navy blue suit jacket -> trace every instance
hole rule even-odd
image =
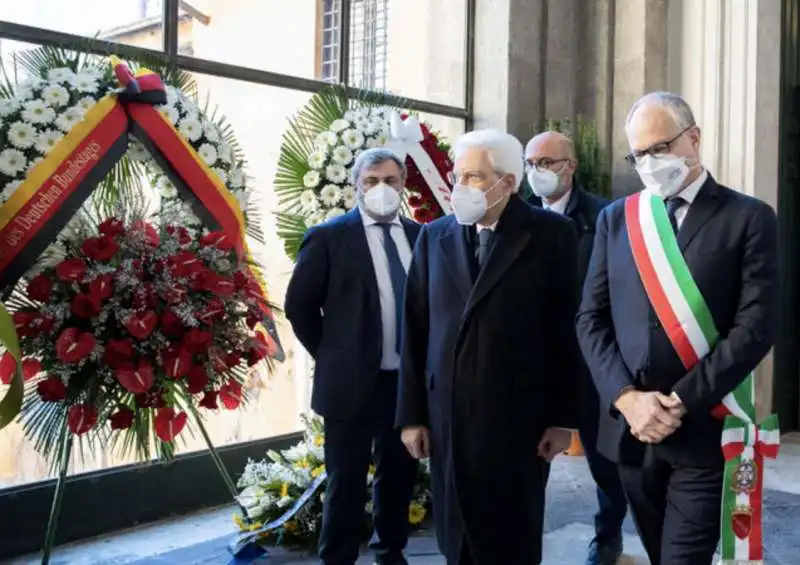
[[[318,226],[309,229],[302,244],[285,297],[285,314],[299,340],[315,360],[315,371],[312,398],[312,410],[326,418],[342,420],[353,418],[367,407],[379,373],[382,355],[382,325],[377,281],[360,211],[356,208],[348,213]],[[413,221],[400,217],[412,250],[421,226]]]
[[[688,410],[680,429],[652,448],[659,457],[677,464],[715,467],[722,464],[720,444],[722,424],[710,415],[710,411],[750,373],[770,350],[775,336],[777,319],[777,225],[775,212],[765,203],[720,185],[709,175],[689,209],[679,231],[678,242],[691,272],[709,308],[721,338],[712,351],[687,373],[654,314],[635,266],[627,234],[624,213],[624,199],[614,202],[603,210],[598,219],[594,247],[577,321],[579,341],[604,406],[615,417],[616,431],[600,438],[599,448],[607,457],[632,464],[641,462],[646,446],[634,438],[622,416],[612,406],[623,388],[633,386],[644,391],[676,392]]]

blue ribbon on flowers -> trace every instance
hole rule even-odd
[[[228,549],[234,557],[227,565],[250,565],[260,558],[269,555],[267,551],[257,544],[257,540],[266,533],[283,525],[297,514],[324,482],[327,477],[327,473],[323,472],[314,480],[304,492],[286,512],[276,519],[253,531],[240,533],[229,543]]]

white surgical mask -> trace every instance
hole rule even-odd
[[[500,180],[495,185],[485,192],[478,188],[460,184],[455,184],[452,191],[450,202],[455,216],[458,223],[464,225],[473,225],[483,218],[488,211],[500,202],[500,199],[491,205],[488,205],[487,195],[498,187]]]
[[[689,168],[684,158],[669,154],[665,155],[653,156],[648,154],[636,163],[636,170],[647,190],[653,194],[663,199],[669,198],[676,195],[681,189],[683,184],[689,173]]]
[[[558,174],[548,169],[540,171],[535,167],[531,167],[527,174],[528,181],[534,194],[541,198],[548,198],[558,191],[561,187],[561,179]]]
[[[401,199],[398,191],[389,185],[382,182],[365,192],[363,192],[362,198],[362,202],[366,210],[377,217],[384,218],[394,216],[399,210]]]

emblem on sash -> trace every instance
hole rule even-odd
[[[730,488],[738,494],[743,494],[752,492],[755,488],[757,480],[757,468],[755,462],[750,459],[740,461],[735,470],[733,476],[733,483]]]
[[[742,540],[748,537],[752,529],[752,510],[750,506],[744,505],[737,505],[734,509],[731,515],[732,521],[731,525],[734,533],[737,538]]]

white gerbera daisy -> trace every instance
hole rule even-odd
[[[331,184],[326,184],[320,192],[320,201],[327,207],[332,207],[337,205],[341,200],[341,189],[337,185]]]
[[[356,130],[352,129],[348,129],[342,133],[342,140],[346,146],[353,150],[358,149],[364,146],[365,140],[364,135],[360,132]]]
[[[175,124],[179,121],[180,115],[178,111],[175,106],[167,104],[162,106],[158,107],[158,111],[168,120],[173,124]]]
[[[335,184],[339,184],[343,183],[346,179],[347,175],[347,171],[344,167],[340,165],[333,164],[326,167],[325,174],[326,178],[331,182]]]
[[[327,159],[326,152],[322,150],[318,150],[311,153],[308,158],[308,164],[312,169],[316,169],[318,170],[323,168]]]
[[[38,151],[45,155],[47,155],[58,143],[62,139],[64,134],[60,131],[52,129],[41,131],[37,137],[35,142],[35,146]]]
[[[325,215],[325,219],[328,220],[332,219],[345,214],[345,210],[341,208],[331,208]]]
[[[179,97],[178,89],[172,86],[167,86],[165,90],[166,91],[167,105],[174,106],[178,103]]]
[[[93,74],[82,72],[76,75],[73,85],[74,84],[75,89],[82,93],[95,93],[98,88],[98,84],[96,76]]]
[[[15,147],[23,149],[28,148],[34,145],[36,138],[37,132],[35,127],[29,123],[20,121],[14,123],[9,127],[7,135],[9,140]]]
[[[306,173],[303,178],[303,183],[306,188],[316,188],[319,184],[321,180],[321,176],[319,172],[315,170],[311,170]]]
[[[184,95],[181,95],[180,100],[179,106],[183,115],[187,118],[194,119],[198,119],[199,113],[199,109],[195,103]]]
[[[232,147],[228,144],[224,142],[218,144],[217,148],[219,159],[226,163],[230,165],[233,164],[234,157]]]
[[[221,168],[217,167],[212,168],[212,169],[219,177],[223,184],[227,186],[228,182],[228,175],[226,171]]]
[[[210,142],[215,143],[219,143],[221,140],[221,134],[219,128],[214,124],[210,122],[206,122],[203,124],[203,128],[206,139]]]
[[[0,204],[5,203],[22,183],[22,181],[19,180],[15,181],[11,181],[5,185],[0,193]]]
[[[56,114],[54,110],[45,104],[42,100],[37,99],[25,102],[22,114],[23,119],[33,124],[46,124],[52,122],[55,118]]]
[[[19,173],[27,169],[27,160],[25,156],[20,150],[9,148],[0,152],[0,173],[2,173],[9,177],[14,177]]]
[[[197,141],[201,136],[203,132],[201,123],[197,119],[189,118],[185,118],[180,121],[178,129],[182,135],[190,141]]]
[[[211,166],[215,164],[218,159],[218,153],[216,149],[212,144],[208,143],[204,143],[199,147],[198,153],[207,165]]]
[[[49,81],[53,83],[66,84],[72,84],[75,79],[75,73],[71,69],[64,67],[58,68],[53,68],[48,71],[47,77]]]
[[[333,132],[340,132],[347,129],[352,125],[349,121],[342,119],[336,119],[331,125],[329,129]]]
[[[342,190],[342,201],[345,208],[349,210],[355,207],[357,203],[356,192],[353,186],[347,185]]]
[[[149,154],[146,148],[139,142],[135,140],[131,139],[129,143],[128,150],[128,154],[129,158],[135,161],[145,161],[149,159]]]
[[[338,146],[333,150],[332,155],[333,160],[337,163],[345,166],[349,164],[353,159],[353,154],[351,150],[344,146]]]
[[[157,183],[157,187],[163,198],[173,199],[178,197],[177,189],[167,176],[163,175],[158,179]]]
[[[355,121],[359,116],[358,112],[354,110],[347,110],[343,116],[344,120],[351,122]]]
[[[70,98],[69,93],[66,89],[58,84],[53,84],[46,87],[42,90],[42,98],[47,105],[58,108],[62,107],[68,104]]]
[[[338,137],[335,132],[329,131],[324,131],[317,136],[315,140],[315,146],[324,149],[335,146],[338,142]]]
[[[96,103],[96,99],[91,96],[85,96],[79,100],[76,105],[77,108],[80,108],[81,111],[85,113],[89,111]]]
[[[246,178],[243,169],[239,168],[231,170],[228,176],[229,183],[232,188],[240,188],[244,186]]]
[[[0,99],[0,117],[7,117],[19,110],[20,106],[20,102],[14,98],[8,99]]]
[[[70,131],[76,124],[82,120],[83,116],[83,111],[78,107],[70,107],[56,119],[55,124],[61,130],[66,133]]]
[[[319,202],[316,195],[315,190],[304,190],[300,195],[299,200],[300,206],[304,211],[313,212],[319,209]]]
[[[306,218],[306,222],[309,227],[317,225],[323,222],[325,218],[322,212],[317,211],[308,215]]]

